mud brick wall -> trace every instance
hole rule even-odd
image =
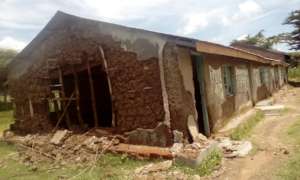
[[[240,59],[217,55],[207,54],[203,54],[204,60],[204,76],[207,95],[206,96],[207,107],[210,124],[211,129],[214,131],[218,129],[224,125],[230,117],[244,108],[248,108],[251,107],[251,93],[249,77],[248,68],[248,62],[244,62]],[[232,96],[226,96],[224,92],[223,78],[222,71],[222,64],[233,65],[235,76],[235,94]]]
[[[121,37],[113,37],[108,33],[114,33],[115,27],[103,26],[101,29],[95,28],[96,22],[77,21],[66,21],[62,19],[62,22],[56,22],[54,28],[49,33],[47,37],[28,59],[33,62],[39,62],[32,64],[37,64],[27,69],[27,72],[20,78],[31,79],[36,82],[32,75],[38,75],[37,69],[45,69],[45,61],[50,58],[53,59],[66,70],[71,68],[69,60],[80,60],[81,53],[86,51],[87,55],[100,63],[101,57],[99,54],[99,45],[103,48],[105,57],[107,61],[108,76],[111,82],[112,98],[112,106],[116,128],[119,132],[124,132],[133,130],[137,128],[152,129],[156,128],[160,122],[164,121],[164,113],[160,74],[158,62],[158,46],[144,38],[145,34],[140,34],[141,37],[134,38],[135,32],[131,31],[122,31],[117,35]],[[15,99],[19,99],[18,94],[21,89],[12,83],[13,88],[17,90],[14,94]],[[21,95],[25,97],[33,93],[26,91]],[[139,54],[134,51],[137,46],[140,51]],[[43,87],[48,88],[47,80]],[[121,38],[127,38],[128,36],[133,39],[126,40]],[[40,98],[45,98],[49,94],[45,94]],[[18,119],[22,119],[25,115],[21,115]],[[84,64],[80,67],[85,67]]]
[[[106,52],[108,64],[108,74],[110,78],[112,87],[113,110],[115,114],[116,122],[116,126],[122,131],[129,131],[138,128],[155,128],[159,122],[164,121],[164,113],[159,72],[158,59],[154,58],[146,60],[138,60],[135,53],[121,51],[121,49],[108,50],[107,48],[103,50]]]
[[[191,92],[187,90],[184,85],[184,81],[182,73],[179,65],[179,61],[187,60],[189,59],[180,59],[181,55],[180,54],[182,50],[177,47],[173,44],[167,43],[164,49],[163,55],[164,59],[165,78],[167,91],[168,95],[169,105],[171,120],[171,130],[178,130],[184,133],[185,137],[188,137],[187,121],[188,115],[192,115],[196,118],[195,109],[194,98]]]

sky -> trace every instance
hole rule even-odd
[[[75,15],[88,18],[154,31],[183,36],[214,42],[227,45],[234,39],[241,39],[248,35],[256,34],[259,30],[264,30],[265,35],[269,36],[291,31],[293,27],[282,24],[291,11],[295,10],[300,8],[300,0],[0,0],[0,48],[11,48],[20,51],[37,35],[58,10]],[[276,46],[277,49],[287,51],[288,45],[281,44]]]

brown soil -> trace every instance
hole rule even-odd
[[[288,109],[283,112],[281,116],[266,116],[255,128],[252,132],[251,136],[249,139],[254,145],[257,150],[253,154],[248,156],[244,158],[226,159],[224,161],[224,173],[213,179],[228,180],[267,179],[274,179],[276,176],[276,169],[288,156],[289,152],[293,149],[292,145],[288,144],[285,140],[284,136],[288,127],[294,123],[300,116],[300,108],[298,108],[300,105],[300,88],[284,88],[284,89],[275,94],[274,96],[276,103],[285,105]]]

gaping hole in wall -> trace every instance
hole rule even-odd
[[[91,128],[96,126],[103,127],[112,127],[112,106],[111,97],[107,75],[102,65],[96,65],[92,67],[88,66],[78,71],[74,71],[65,75],[61,75],[61,79],[52,79],[50,87],[51,91],[51,95],[48,101],[49,112],[49,116],[54,125],[63,128],[70,128],[77,127],[82,129]]]

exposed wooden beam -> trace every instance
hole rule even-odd
[[[72,71],[74,79],[74,86],[76,98],[76,107],[78,120],[80,124],[81,127],[84,127],[84,122],[82,118],[80,106],[80,99],[79,84],[78,76],[74,69],[74,65],[72,63]]]
[[[108,80],[109,92],[112,97],[112,87],[110,78],[108,73],[108,69],[107,60],[102,46],[100,44],[99,49],[101,56],[102,63],[104,67],[104,70],[106,74],[107,82]],[[111,107],[112,111],[112,126],[115,127],[116,125],[115,117],[113,111],[114,113],[113,108],[113,106]]]
[[[62,98],[66,98],[64,85],[63,74],[61,69],[59,66],[59,82],[61,85],[61,92]],[[66,123],[68,128],[70,129],[71,127],[71,123],[68,111],[66,113]],[[63,101],[57,100],[60,101],[62,104],[62,109],[65,110],[66,106],[66,105],[65,101]]]
[[[248,53],[238,49],[230,47],[227,47],[220,45],[212,43],[204,42],[197,42],[196,45],[196,49],[198,52],[202,52],[204,53],[221,55],[233,57],[240,58],[253,61],[264,63],[270,63],[269,61],[262,58],[254,54]]]
[[[90,64],[88,58],[85,60],[87,61],[86,65],[87,63],[87,68],[89,80],[90,89],[91,97],[93,112],[94,119],[94,123],[95,127],[98,127],[99,126],[98,121],[97,109],[96,100],[95,94],[94,85],[91,69]]]

